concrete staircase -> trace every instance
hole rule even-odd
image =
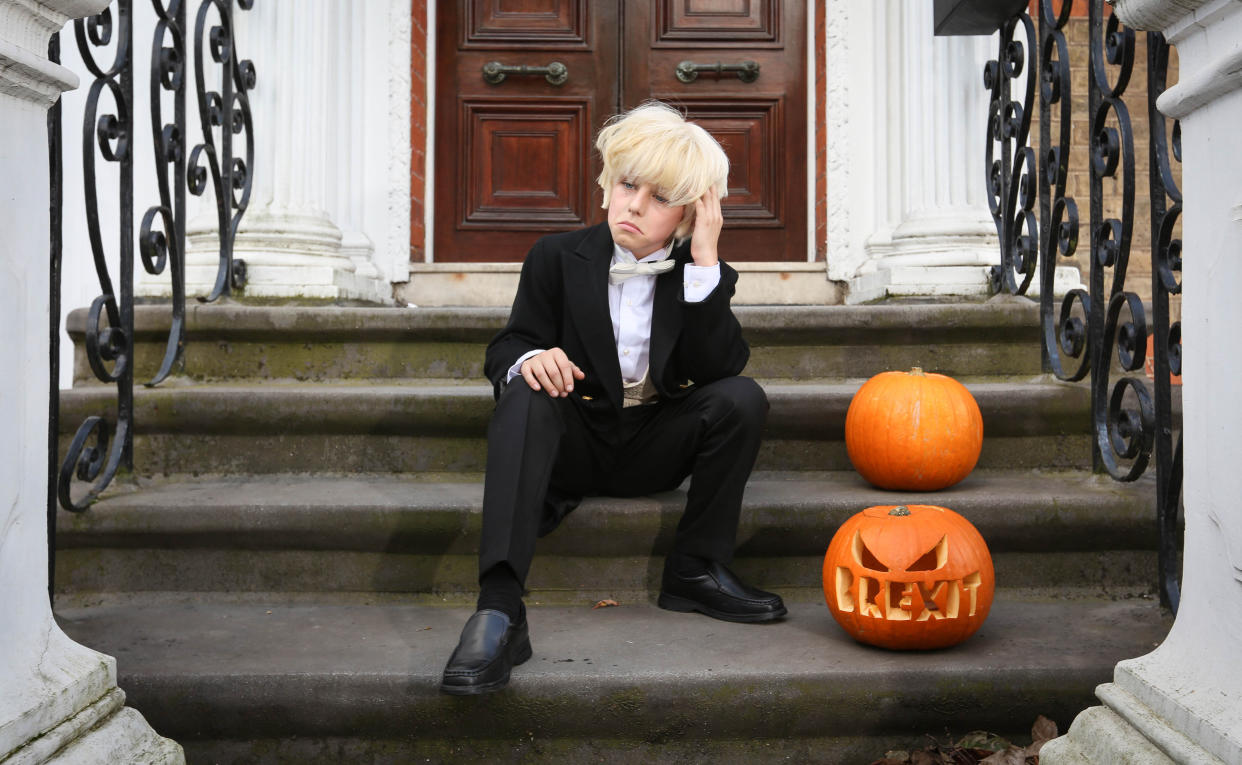
[[[135,471],[85,514],[58,516],[57,617],[74,639],[118,657],[119,684],[157,730],[182,742],[191,762],[469,760],[868,761],[929,735],[983,728],[1020,737],[1039,713],[1066,726],[1118,660],[1148,652],[1166,633],[1169,623],[1151,598],[1156,566],[1153,482],[1122,485],[1090,474],[1087,392],[1040,375],[1037,308],[1022,298],[981,303],[737,309],[754,351],[748,373],[762,382],[772,403],[765,446],[746,496],[735,569],[790,601],[792,617],[777,625],[737,625],[655,609],[659,571],[684,499],[683,490],[634,500],[591,498],[539,546],[528,597],[535,658],[516,670],[509,690],[481,700],[444,697],[437,693],[438,676],[472,607],[490,389],[480,373],[483,346],[505,320],[505,309],[397,309],[189,306],[184,369],[160,388],[135,390]],[[839,523],[865,506],[922,501],[953,507],[975,523],[994,553],[999,591],[982,632],[954,650],[900,654],[855,645],[830,619],[819,588],[821,557]],[[955,375],[973,391],[985,415],[985,446],[978,470],[959,486],[929,496],[874,490],[851,471],[842,440],[845,409],[860,383],[881,370],[914,366]],[[85,416],[115,410],[112,388],[81,379],[62,396],[63,442]],[[138,379],[154,370],[167,332],[166,311],[141,306],[136,317]],[[83,312],[68,327],[80,337]],[[591,609],[607,597],[620,607]]]

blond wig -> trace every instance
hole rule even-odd
[[[722,200],[727,194],[728,158],[719,143],[703,128],[686,120],[683,115],[671,107],[658,101],[647,101],[630,111],[612,117],[596,138],[596,147],[602,156],[603,168],[598,180],[603,192],[603,208],[609,207],[613,186],[623,180],[639,185],[651,183],[671,206],[685,206],[686,210],[672,237],[679,243],[691,235],[694,219],[694,202],[714,187]]]

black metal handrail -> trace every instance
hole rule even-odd
[[[56,517],[58,504],[58,477],[59,469],[58,446],[59,409],[61,272],[63,249],[63,183],[61,103],[59,99],[49,108],[47,119],[49,154],[49,354],[49,383],[47,521],[48,535],[48,583],[49,599],[54,595]],[[52,34],[49,42],[48,59],[53,63],[60,63],[60,33]]]
[[[1089,289],[1072,289],[1061,299],[1058,311],[1053,291],[1057,262],[1077,252],[1081,222],[1076,201],[1066,193],[1071,149],[1072,85],[1066,28],[1071,16],[1072,0],[1040,0],[1038,56],[1034,55],[1034,24],[1025,11],[1001,25],[999,57],[985,68],[985,86],[991,90],[986,168],[990,202],[1000,240],[1001,264],[993,270],[995,289],[1023,295],[1029,287],[1038,252],[1044,369],[1064,381],[1090,380],[1094,465],[1118,481],[1133,481],[1145,473],[1155,452],[1159,541],[1159,590],[1162,603],[1175,611],[1179,600],[1179,513],[1182,467],[1180,435],[1175,446],[1170,374],[1180,374],[1180,325],[1170,321],[1169,296],[1180,292],[1181,243],[1174,235],[1182,198],[1174,180],[1170,155],[1180,162],[1180,127],[1174,122],[1171,141],[1166,139],[1167,122],[1154,105],[1167,79],[1168,46],[1160,33],[1147,33],[1147,117],[1150,130],[1150,180],[1152,244],[1152,297],[1151,310],[1125,283],[1135,230],[1136,158],[1132,121],[1125,94],[1134,71],[1136,36],[1113,15],[1105,15],[1103,0],[1089,1],[1088,109],[1090,116]],[[1040,95],[1038,186],[1038,224],[1032,209],[1035,195],[1029,173],[1036,171],[1035,152],[1027,143],[1032,88],[1038,80]],[[1120,181],[1120,218],[1104,217],[1105,180]],[[1149,312],[1154,330],[1154,381],[1129,374],[1144,369],[1149,339]],[[1020,103],[1011,98],[1011,82],[1025,74],[1027,99]],[[1014,36],[1019,27],[1026,31],[1026,43]],[[1051,130],[1055,112],[1059,130],[1055,140]]]
[[[1173,439],[1174,426],[1171,375],[1181,375],[1181,324],[1171,321],[1170,296],[1181,292],[1181,241],[1173,236],[1182,206],[1181,192],[1173,176],[1171,158],[1181,162],[1180,123],[1173,121],[1170,137],[1167,133],[1167,119],[1156,109],[1156,100],[1166,89],[1169,47],[1162,35],[1148,34],[1148,58],[1149,120],[1152,130],[1149,139],[1149,166],[1151,235],[1153,250],[1152,290],[1154,351],[1153,355],[1156,467],[1159,537],[1159,574],[1162,602],[1175,609],[1180,599],[1180,566],[1178,562],[1182,547],[1179,514],[1182,493],[1183,445],[1180,424],[1175,446]]]
[[[132,0],[116,0],[116,21],[110,6],[94,17],[75,21],[75,36],[82,61],[95,79],[88,91],[81,143],[88,234],[101,294],[91,302],[86,330],[86,355],[92,371],[101,382],[116,384],[117,407],[115,433],[101,415],[91,415],[80,425],[69,446],[59,474],[58,491],[61,506],[70,511],[84,511],[114,478],[119,468],[132,466],[133,353],[133,179],[132,118],[133,92]],[[119,163],[119,215],[118,268],[119,292],[109,272],[100,224],[96,170],[96,148],[104,161]],[[111,64],[105,67],[97,62],[92,48],[106,48],[116,35],[115,50]],[[71,495],[72,478],[93,483],[83,498],[75,500]],[[113,113],[100,114],[100,101],[106,90],[112,101]]]
[[[82,61],[94,79],[89,87],[82,123],[82,156],[87,229],[100,292],[89,309],[85,338],[85,356],[97,380],[116,385],[117,407],[114,425],[98,414],[86,418],[75,432],[62,463],[58,463],[59,278],[62,268],[62,182],[61,111],[59,101],[49,114],[52,227],[53,320],[50,429],[49,546],[54,545],[56,504],[78,513],[90,506],[120,471],[133,469],[133,278],[135,243],[144,269],[154,276],[170,271],[172,322],[162,362],[148,386],[158,385],[172,373],[184,348],[186,211],[186,191],[201,196],[212,180],[220,232],[220,254],[215,285],[204,301],[215,300],[244,284],[244,262],[233,258],[233,243],[253,185],[254,137],[248,94],[257,79],[252,62],[238,59],[233,30],[234,0],[200,0],[195,22],[195,84],[202,141],[186,155],[187,0],[150,0],[157,18],[149,63],[150,114],[159,200],[147,209],[134,237],[134,79],[133,0],[116,0],[98,15],[75,22],[75,38]],[[115,282],[109,271],[100,219],[96,162],[100,158],[119,167],[117,269]],[[220,93],[209,87],[204,44],[218,68]],[[244,159],[234,156],[234,138],[244,133]],[[81,496],[74,497],[74,479],[92,484]],[[59,60],[59,34],[48,47],[51,60]],[[102,66],[97,57],[112,46],[111,62]],[[171,100],[173,120],[165,121],[164,98]],[[252,8],[254,0],[236,0],[243,11]]]

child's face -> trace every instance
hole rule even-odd
[[[650,183],[635,183],[624,179],[617,182],[612,189],[608,210],[608,223],[615,243],[628,250],[638,259],[651,254],[668,243],[685,212],[685,206],[672,206],[659,194],[659,190]]]

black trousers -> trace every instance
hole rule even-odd
[[[586,495],[637,496],[673,489],[691,475],[686,507],[675,533],[673,551],[725,563],[732,559],[744,488],[756,459],[769,404],[761,387],[750,378],[738,376],[701,385],[684,398],[622,409],[619,427],[589,421],[592,414],[571,397],[555,399],[516,378],[503,389],[490,424],[479,563],[480,577],[497,564],[507,563],[523,586],[530,568],[537,537],[547,533]]]

